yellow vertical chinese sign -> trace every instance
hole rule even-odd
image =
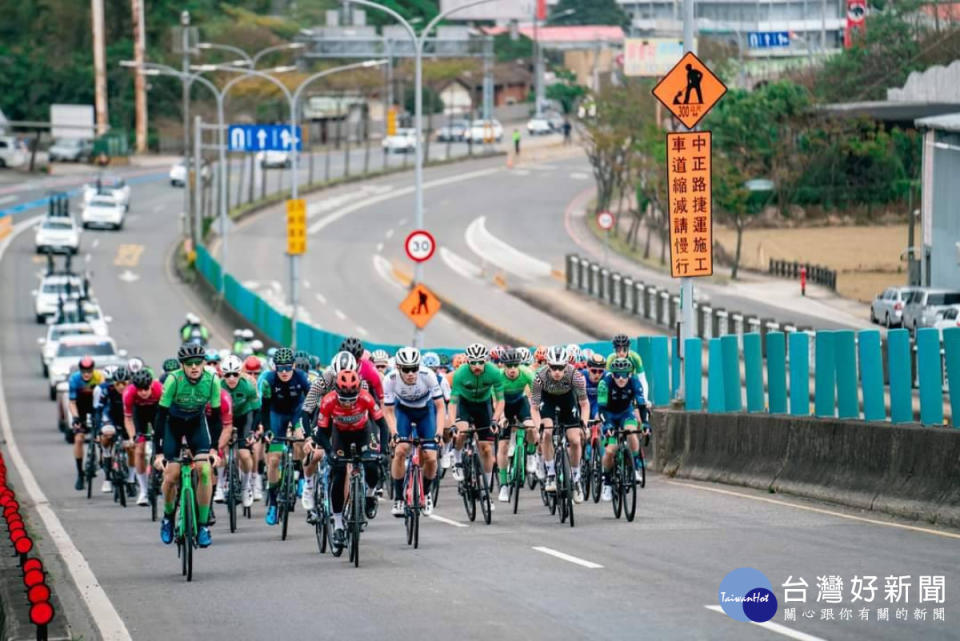
[[[690,277],[709,276],[713,274],[712,242],[711,157],[711,134],[708,130],[667,134],[668,191],[670,235],[671,273],[673,277]]]

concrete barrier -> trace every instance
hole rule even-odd
[[[657,410],[654,414],[653,469],[670,476],[746,486],[773,492],[782,492],[952,527],[960,527],[960,430],[849,420],[734,413],[718,414]]]

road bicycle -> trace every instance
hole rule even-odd
[[[155,456],[153,439],[148,435],[145,445],[144,455],[149,467],[149,474],[147,496],[151,511],[151,520],[155,522],[158,516],[158,505],[161,492],[163,475],[161,471],[155,468],[154,463]]]
[[[180,464],[180,478],[175,525],[175,538],[178,556],[181,560],[182,572],[188,582],[192,581],[193,573],[193,551],[198,548],[197,537],[198,532],[197,515],[197,508],[193,464],[194,460],[192,454],[186,445],[182,443],[179,456],[171,462]]]
[[[642,485],[645,485],[645,464],[643,460],[642,446],[640,450],[640,466],[636,467],[634,455],[629,446],[628,437],[633,434],[639,435],[643,431],[636,429],[625,429],[618,425],[614,431],[616,442],[615,459],[610,481],[612,488],[612,505],[615,517],[620,519],[621,513],[628,522],[633,522],[636,512],[636,501],[638,480],[636,472],[642,469]]]
[[[552,436],[555,451],[554,462],[556,490],[553,494],[551,513],[558,512],[561,524],[569,520],[570,528],[575,526],[573,494],[574,490],[573,476],[569,458],[567,434],[567,430],[581,427],[577,424],[554,427]]]
[[[129,467],[127,456],[127,452],[119,433],[115,436],[111,451],[112,456],[110,469],[107,471],[108,478],[111,482],[113,487],[113,499],[115,503],[119,502],[124,509],[127,505],[127,497],[128,493],[127,482]]]
[[[419,438],[395,439],[395,444],[411,444],[411,449],[407,457],[403,483],[404,520],[408,546],[412,545],[416,550],[419,545],[419,528],[420,516],[425,506],[424,484],[420,459],[421,455],[421,445],[424,441]]]
[[[594,504],[598,503],[601,499],[603,483],[603,466],[602,462],[605,447],[602,440],[600,427],[603,423],[597,418],[588,423],[590,431],[590,457],[585,459],[584,467],[589,477],[584,482],[585,487],[589,488],[589,494],[585,490],[585,499],[592,497]]]
[[[330,543],[331,553],[338,558],[345,548],[349,548],[349,561],[353,563],[355,567],[359,567],[359,554],[360,534],[366,529],[367,521],[365,508],[366,488],[365,470],[363,464],[364,456],[357,448],[356,443],[351,443],[348,457],[334,459],[331,463],[348,464],[351,468],[349,478],[349,489],[344,512],[345,540],[343,545],[338,545],[333,539],[331,529],[330,534]]]
[[[330,535],[330,524],[332,517],[332,513],[329,495],[330,468],[327,455],[325,456],[318,467],[317,478],[313,488],[314,508],[308,516],[308,521],[314,525],[316,538],[320,554],[325,553]]]
[[[491,501],[488,475],[484,473],[478,449],[477,428],[472,427],[461,431],[466,437],[463,449],[462,466],[463,480],[458,482],[458,491],[462,498],[469,521],[475,521],[477,503],[479,502],[484,522],[489,525],[491,521]]]
[[[233,426],[228,449],[226,453],[226,461],[224,471],[227,475],[227,489],[225,501],[227,507],[229,524],[231,534],[237,531],[237,505],[242,502],[242,485],[239,472],[237,451],[238,452],[237,428]]]
[[[273,437],[272,441],[280,442],[284,446],[280,468],[280,482],[277,493],[277,500],[278,520],[281,524],[281,540],[286,540],[287,536],[289,516],[295,509],[297,497],[294,467],[294,444],[305,442],[305,438],[279,437]]]
[[[508,437],[513,439],[511,444],[513,451],[509,458],[508,469],[508,483],[510,490],[510,500],[512,504],[512,509],[514,514],[518,513],[519,495],[527,480],[528,471],[526,469],[526,427],[520,423],[507,426],[506,430]]]
[[[94,425],[91,414],[86,415],[86,436],[84,440],[86,447],[84,468],[84,476],[86,483],[87,499],[91,499],[92,493],[93,480],[96,476],[102,455],[99,434],[99,427]]]

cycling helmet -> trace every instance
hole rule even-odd
[[[137,372],[144,368],[144,363],[142,359],[138,357],[134,357],[129,359],[127,366],[131,374]]]
[[[489,359],[495,363],[499,363],[502,352],[506,349],[502,346],[494,346],[489,349]]]
[[[403,347],[395,353],[395,361],[398,368],[414,368],[419,366],[421,362],[421,355],[419,350],[415,347]]]
[[[340,351],[345,351],[351,353],[356,359],[360,359],[363,353],[364,349],[362,342],[357,337],[348,337],[341,342]]]
[[[112,382],[112,378],[117,369],[117,366],[107,366],[101,369],[106,381]]]
[[[343,371],[356,371],[358,366],[357,361],[353,354],[342,350],[335,355],[331,362],[331,367],[334,373],[338,375]]]
[[[240,334],[241,338],[246,340],[250,340],[254,339],[254,333],[252,329],[247,328],[241,330]]]
[[[240,373],[243,367],[243,362],[238,356],[231,354],[224,359],[221,366],[221,372],[224,374],[231,374]]]
[[[579,345],[573,344],[568,344],[567,349],[568,359],[570,363],[576,363],[582,360],[582,356],[581,351]]]
[[[609,368],[610,371],[614,373],[631,373],[633,369],[633,365],[629,359],[617,357],[613,360]]]
[[[467,348],[465,354],[468,361],[486,361],[489,356],[489,351],[485,345],[478,343],[474,343]]]
[[[467,362],[467,358],[466,354],[462,353],[458,353],[453,357],[452,362],[452,368],[456,369],[463,365]]]
[[[220,354],[216,351],[211,351],[206,353],[205,359],[207,363],[221,363],[221,358]]]
[[[153,377],[147,368],[132,374],[132,382],[137,389],[141,390],[145,390],[150,388],[153,382]]]
[[[427,367],[432,369],[441,366],[441,361],[440,356],[435,352],[427,352],[422,355],[421,362]]]
[[[264,346],[262,341],[255,339],[250,342],[249,346],[254,352],[258,352],[262,351]]]
[[[547,350],[546,357],[546,361],[549,366],[553,366],[566,365],[568,362],[567,348],[562,345],[554,345]]]
[[[273,359],[275,365],[293,365],[295,360],[294,352],[290,349],[285,347],[281,347],[275,352]]]
[[[248,373],[259,373],[262,368],[262,364],[259,358],[255,356],[248,356],[243,362],[243,366],[244,370]]]
[[[517,349],[509,349],[501,354],[501,361],[504,366],[513,367],[520,365],[522,360]]]
[[[628,349],[630,346],[630,340],[628,336],[624,334],[616,334],[612,339],[612,344],[615,349]]]
[[[450,356],[444,352],[439,355],[439,366],[448,368],[452,365],[452,360]]]
[[[196,358],[204,358],[206,350],[203,346],[195,343],[184,343],[178,350],[177,359],[181,362]]]
[[[342,401],[354,400],[358,397],[360,389],[360,379],[356,372],[349,370],[343,370],[337,374],[335,385],[338,398]]]
[[[240,339],[242,335],[243,330],[238,328],[233,331],[233,337],[236,339]]]
[[[131,377],[131,371],[127,368],[122,366],[118,366],[113,372],[109,380],[113,383],[125,383],[130,381]],[[139,370],[143,372],[143,369]]]
[[[516,352],[521,363],[526,364],[532,361],[531,353],[529,349],[523,346],[516,348]]]
[[[377,349],[372,352],[371,357],[371,361],[377,364],[385,364],[389,362],[389,354],[385,350],[381,349]]]
[[[310,368],[310,363],[309,358],[305,356],[295,358],[294,364],[294,368],[305,372],[309,372]]]
[[[603,356],[597,353],[592,353],[587,360],[587,367],[597,369],[597,368],[604,369],[606,365],[606,361]]]
[[[200,323],[200,319],[193,313],[187,313],[185,319],[186,323],[192,325]]]
[[[534,361],[538,363],[542,363],[546,360],[547,348],[546,346],[541,345],[536,348],[533,357]]]
[[[164,372],[170,372],[175,371],[180,368],[179,361],[175,358],[168,358],[163,361],[162,368]]]
[[[274,347],[270,347],[266,352],[266,356],[271,359],[273,359],[276,353],[278,348]]]
[[[83,356],[78,363],[78,368],[81,370],[93,370],[95,366],[95,362],[92,357],[88,356]]]

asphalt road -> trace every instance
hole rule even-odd
[[[29,232],[14,238],[0,261],[0,355],[2,386],[14,437],[47,500],[134,639],[245,639],[390,635],[399,639],[423,638],[426,623],[437,633],[466,639],[511,638],[620,639],[639,636],[660,639],[778,639],[784,631],[740,623],[712,610],[721,579],[736,567],[751,566],[767,574],[779,599],[788,576],[803,577],[811,586],[807,605],[818,617],[784,625],[782,611],[775,620],[800,639],[960,639],[952,602],[956,571],[957,534],[919,530],[841,509],[716,485],[679,483],[653,474],[642,492],[637,522],[615,521],[608,504],[579,506],[574,530],[549,516],[534,493],[524,494],[516,517],[499,506],[491,526],[468,522],[449,482],[443,488],[435,519],[423,523],[420,551],[406,547],[401,523],[382,512],[362,539],[360,568],[317,553],[313,536],[296,512],[290,540],[280,543],[278,530],[262,524],[263,504],[255,504],[253,521],[241,521],[239,533],[230,536],[222,522],[214,528],[214,546],[197,554],[195,583],[184,584],[174,550],[159,543],[158,530],[142,507],[119,508],[101,494],[88,501],[72,489],[74,471],[69,449],[56,429],[55,414],[37,365],[40,328],[32,319],[30,294],[38,274]],[[156,365],[176,347],[174,331],[193,301],[165,271],[165,257],[177,233],[175,213],[142,211],[137,203],[163,204],[180,195],[163,184],[136,186],[133,213],[123,232],[90,232],[88,238],[96,294],[114,321],[111,330],[121,345]],[[919,575],[946,575],[946,623],[902,621],[880,622],[819,621],[822,603],[815,603],[817,575],[879,575],[912,575],[908,618],[912,618]],[[78,604],[96,586],[75,587],[58,564],[47,563],[76,632],[93,639],[92,622]],[[113,264],[124,243],[145,247],[134,267]],[[359,259],[369,259],[365,236],[354,249]],[[374,288],[354,292],[363,299],[383,294]],[[586,565],[540,551],[539,547],[574,557]],[[132,283],[118,278],[127,269],[140,277]],[[845,587],[844,604],[851,608],[849,593]]]

